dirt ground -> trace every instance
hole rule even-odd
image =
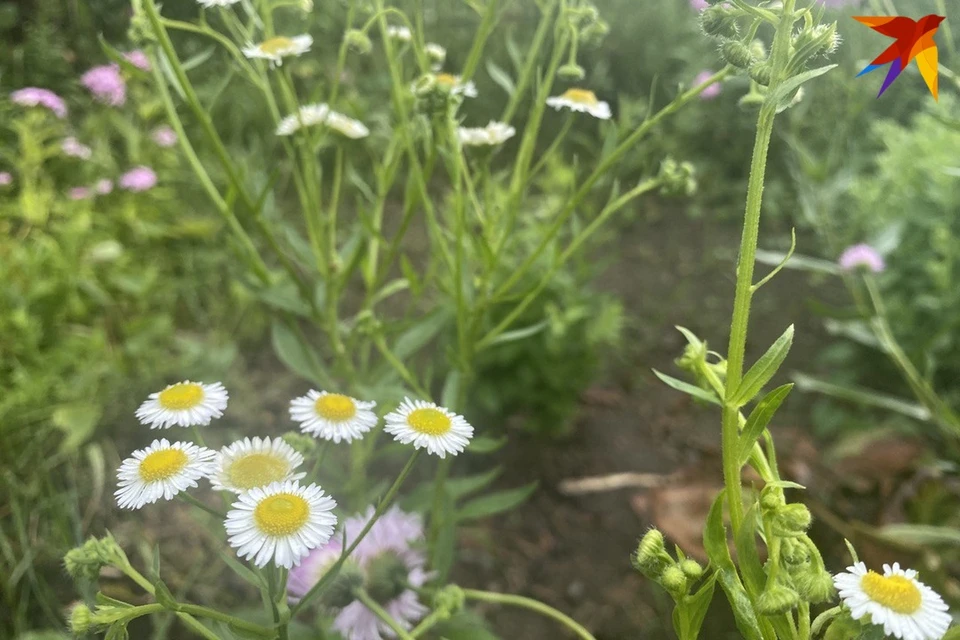
[[[733,226],[672,216],[634,225],[620,236],[622,256],[601,279],[601,288],[617,294],[624,302],[629,323],[623,349],[600,381],[583,396],[577,425],[568,440],[551,442],[517,433],[512,436],[501,461],[507,470],[501,486],[516,486],[538,478],[541,489],[520,509],[463,532],[461,562],[454,578],[465,584],[530,595],[569,613],[602,640],[671,638],[671,599],[632,570],[628,556],[651,521],[631,505],[635,497],[644,503],[643,491],[629,488],[576,496],[564,495],[557,486],[566,479],[626,472],[669,474],[683,468],[699,467],[705,477],[719,478],[719,414],[658,382],[650,368],[678,374],[673,364],[686,342],[673,326],[684,325],[723,352],[732,301],[737,239]],[[790,322],[798,322],[797,337],[787,368],[801,362],[817,329],[802,327],[805,280],[787,271],[757,294],[747,359],[766,348]],[[562,629],[520,610],[488,610],[487,614],[501,637],[536,640],[566,637]],[[793,397],[779,420],[802,424],[802,397]],[[735,632],[727,633],[712,613],[710,639],[739,638]]]

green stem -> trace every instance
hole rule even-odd
[[[447,610],[435,610],[421,621],[410,633],[413,638],[417,638],[425,633],[438,623],[443,621],[449,618],[450,614]]]
[[[753,291],[753,279],[767,157],[776,114],[777,104],[769,101],[764,103],[760,110],[748,184],[746,207],[737,266],[735,296],[727,358],[727,372],[722,420],[722,452],[724,479],[734,537],[739,530],[743,519],[741,476],[738,445],[740,408],[732,400],[742,380],[750,307]],[[781,80],[788,61],[793,16],[794,0],[785,0],[773,44],[771,56],[774,76],[770,89],[772,94]]]
[[[350,544],[343,552],[336,562],[324,575],[304,596],[298,603],[291,608],[291,617],[296,615],[300,610],[324,591],[338,574],[343,564],[367,534],[375,523],[392,503],[398,491],[412,470],[414,465],[422,450],[416,449],[396,479],[376,508],[372,517],[367,523],[360,533],[355,536]],[[344,535],[352,535],[352,532],[344,531]]]
[[[540,614],[558,621],[565,625],[584,640],[596,640],[590,632],[570,617],[554,608],[531,598],[515,595],[469,589],[464,589],[463,592],[467,599],[475,600],[530,609]]]
[[[255,624],[242,619],[204,606],[184,603],[177,604],[178,611],[199,617],[206,618],[223,622],[234,628],[268,638],[272,638],[276,636],[276,631],[272,628]]]
[[[226,514],[211,507],[203,503],[188,493],[186,492],[182,492],[176,495],[181,500],[196,507],[209,514],[221,520],[226,519]]]
[[[187,612],[179,611],[175,613],[184,623],[189,628],[200,636],[209,640],[220,640],[220,638]],[[126,563],[125,565],[117,567],[127,576],[152,596],[155,596],[155,586],[130,564]]]
[[[402,640],[414,640],[414,636],[410,635],[375,599],[373,599],[365,589],[359,588],[354,593],[358,600],[362,603],[383,622]]]

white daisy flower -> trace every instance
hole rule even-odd
[[[515,128],[505,123],[492,121],[486,127],[480,128],[468,128],[462,127],[458,128],[458,136],[462,144],[470,146],[487,146],[500,145],[510,138],[514,136],[516,132]]]
[[[474,429],[463,417],[433,403],[419,400],[413,401],[406,397],[399,407],[393,412],[386,415],[384,431],[393,435],[396,440],[406,444],[413,443],[416,449],[427,448],[428,452],[443,458],[448,453],[456,455],[466,447],[473,435]]]
[[[218,453],[210,479],[214,489],[231,491],[238,494],[256,487],[263,487],[275,482],[302,479],[306,474],[293,472],[304,462],[303,456],[279,437],[274,439],[254,437],[235,442],[225,447]]]
[[[576,88],[571,88],[559,96],[548,97],[546,104],[558,110],[564,108],[579,112],[585,112],[597,118],[606,120],[611,118],[611,112],[608,103],[598,100],[593,91]]]
[[[361,401],[345,395],[312,390],[304,396],[291,400],[289,411],[291,418],[300,424],[301,432],[338,443],[342,440],[348,442],[360,438],[378,424],[378,420],[374,409],[376,402]]]
[[[338,504],[314,483],[304,487],[292,481],[274,483],[262,488],[258,487],[241,494],[226,517],[225,528],[229,536],[229,544],[237,549],[238,556],[252,560],[256,566],[263,567],[272,559],[277,566],[288,568],[299,565],[301,559],[314,549],[328,543],[338,519],[332,512]]]
[[[307,34],[290,37],[277,36],[257,44],[250,44],[242,50],[247,58],[256,58],[269,60],[274,65],[281,65],[284,57],[299,56],[309,51],[313,43],[312,37]]]
[[[310,104],[300,107],[297,114],[287,116],[281,120],[276,129],[276,135],[283,136],[291,135],[303,127],[307,127],[325,123],[330,112],[328,104]]]
[[[225,7],[230,6],[241,1],[239,0],[197,0],[198,4],[205,8],[220,7]]]
[[[115,493],[118,505],[125,509],[139,509],[160,499],[169,500],[179,493],[189,488],[198,486],[198,480],[211,472],[216,452],[188,442],[175,442],[171,444],[167,439],[155,440],[145,449],[134,451],[131,457],[124,460],[117,473],[118,489]]]
[[[389,26],[386,32],[388,37],[397,40],[401,42],[408,43],[412,41],[412,32],[407,26]]]
[[[905,640],[940,640],[946,632],[951,622],[948,607],[937,593],[916,579],[917,572],[913,570],[902,570],[898,563],[883,566],[883,575],[868,570],[863,562],[857,562],[845,572],[834,576],[834,582],[840,596],[853,618],[859,620],[866,615],[873,624],[883,627],[884,633]]]
[[[370,132],[368,128],[361,122],[338,112],[331,111],[327,118],[326,125],[344,135],[352,139],[358,139],[368,136]]]
[[[200,425],[208,425],[212,419],[221,417],[228,404],[228,392],[219,382],[208,384],[188,381],[184,381],[166,387],[163,391],[151,394],[146,401],[142,403],[135,414],[142,424],[146,424],[153,428],[168,428],[174,425],[185,427]]]
[[[475,84],[471,81],[464,83],[459,76],[447,73],[437,73],[434,79],[437,85],[449,91],[455,95],[462,95],[466,97],[475,98],[478,94]]]

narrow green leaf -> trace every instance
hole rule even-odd
[[[412,327],[399,336],[392,350],[395,356],[402,361],[412,356],[425,346],[445,328],[449,325],[452,315],[451,311],[447,307],[442,307],[423,318]]]
[[[491,346],[511,342],[533,336],[543,331],[549,324],[549,320],[544,320],[533,325],[509,331],[503,332],[488,344]]]
[[[219,553],[221,560],[240,577],[252,585],[258,588],[263,586],[262,582],[257,574],[237,560],[230,554],[225,553],[221,550]]]
[[[794,333],[794,326],[790,325],[766,352],[750,369],[744,376],[739,386],[733,394],[731,401],[736,407],[741,407],[758,394],[762,389],[773,377],[785,359],[791,347]]]
[[[758,523],[757,503],[753,503],[744,515],[743,523],[737,536],[736,543],[739,569],[748,590],[757,595],[763,591],[767,577],[759,557],[756,534]]]
[[[726,491],[721,491],[715,500],[708,515],[704,531],[704,545],[711,562],[717,573],[717,578],[725,592],[734,614],[737,626],[745,640],[762,640],[763,637],[749,597],[739,577],[730,555],[723,518],[723,503]]]
[[[792,377],[798,389],[805,392],[816,392],[840,399],[878,408],[894,411],[920,421],[928,421],[932,418],[928,409],[911,401],[880,393],[866,388],[843,386],[800,373],[794,373]]]
[[[701,388],[678,379],[663,373],[653,368],[654,374],[662,381],[669,386],[677,390],[702,400],[718,405],[722,404],[719,398],[714,394]]]
[[[539,483],[537,480],[527,485],[513,489],[488,494],[467,502],[457,511],[456,520],[460,522],[486,517],[507,511],[518,506],[528,499],[536,489]]]
[[[791,99],[795,92],[800,86],[808,81],[820,76],[838,66],[837,64],[831,64],[804,72],[786,80],[779,85],[768,95],[767,100],[771,103],[777,104],[778,108]]]
[[[498,438],[494,438],[487,436],[479,436],[472,439],[467,448],[469,452],[477,454],[487,454],[492,453],[500,449],[506,444],[507,440],[506,436]]]
[[[502,473],[502,467],[496,467],[486,472],[448,480],[445,484],[445,489],[455,500],[475,492],[483,489],[493,483]],[[420,485],[403,500],[403,505],[406,511],[424,511],[429,507],[433,498],[434,488],[433,483],[425,483]]]
[[[794,253],[788,262],[784,263],[784,268],[788,269],[804,271],[816,273],[824,273],[832,275],[841,275],[843,272],[835,262],[828,261]],[[783,263],[786,257],[786,252],[765,250],[758,250],[756,256],[757,262],[773,266]]]
[[[271,338],[274,349],[278,357],[290,370],[306,379],[322,384],[327,380],[328,376],[320,364],[319,358],[308,345],[303,344],[291,329],[280,320],[274,320],[272,324]]]
[[[675,328],[682,333],[687,340],[689,344],[696,347],[700,347],[703,343],[693,332],[686,328],[675,324]]]
[[[453,497],[445,490],[443,498],[443,508],[439,513],[440,520],[436,535],[433,539],[430,551],[431,566],[438,574],[438,578],[441,583],[445,580],[453,564],[456,552],[456,536],[455,503]]]
[[[698,637],[714,594],[717,574],[713,573],[705,581],[702,586],[683,603],[675,608],[675,617],[674,622],[678,637],[684,639]]]
[[[154,597],[158,603],[168,610],[174,611],[178,610],[178,604],[169,589],[159,577],[154,577],[153,584],[155,591]]]
[[[747,462],[753,449],[754,444],[759,438],[782,403],[793,387],[792,382],[776,388],[768,393],[754,408],[748,417],[739,439],[739,454],[741,467]]]
[[[60,453],[70,453],[75,451],[93,435],[102,414],[101,407],[95,404],[82,401],[59,406],[51,415],[51,423],[63,433],[64,437],[59,446]]]
[[[960,530],[950,527],[930,525],[900,523],[883,526],[877,532],[880,536],[887,539],[917,547],[934,547],[939,546],[960,547]]]
[[[508,96],[512,96],[516,92],[516,87],[514,82],[507,73],[507,72],[490,60],[488,59],[486,63],[486,68],[488,73],[493,81],[506,92]]]

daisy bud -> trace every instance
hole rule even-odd
[[[768,61],[750,66],[749,75],[754,81],[763,86],[769,86],[772,78],[772,66]]]
[[[579,81],[585,77],[585,71],[582,67],[575,63],[571,63],[561,66],[558,70],[558,77],[565,80],[574,81]]]
[[[803,535],[809,527],[812,521],[812,517],[808,509],[804,505],[797,503],[793,503],[785,506],[775,511],[773,518],[772,529],[774,534],[781,537],[797,537]]]
[[[362,31],[355,29],[349,29],[345,35],[345,40],[348,46],[356,52],[363,55],[370,53],[372,51],[373,45],[369,37]]]
[[[796,566],[806,564],[810,559],[810,555],[805,544],[798,539],[790,538],[785,538],[781,547],[781,559],[788,565]]]
[[[681,597],[687,593],[688,580],[683,570],[678,565],[674,564],[665,568],[659,582],[670,594],[676,598]]]
[[[853,620],[848,611],[844,611],[834,619],[823,635],[823,640],[848,640],[862,637],[862,633],[863,627],[860,622]]]
[[[819,571],[808,571],[796,577],[795,583],[800,596],[804,601],[814,604],[822,603],[832,600],[836,593],[831,574],[821,570]]]
[[[694,177],[694,166],[689,162],[678,162],[668,157],[661,164],[659,177],[661,181],[661,194],[675,196],[690,196],[696,189],[696,181]]]
[[[96,549],[97,540],[92,538],[82,545],[67,552],[64,557],[64,565],[69,575],[77,581],[83,579],[93,581],[99,577],[100,569],[105,565]]]
[[[651,529],[643,537],[632,560],[635,568],[649,578],[655,580],[659,579],[662,572],[672,561],[665,549],[663,534],[658,529]]]
[[[69,625],[72,632],[76,635],[84,635],[91,629],[92,623],[92,611],[84,604],[77,604],[72,609],[70,613]]]
[[[316,451],[319,442],[314,438],[308,435],[291,431],[286,433],[282,436],[282,440],[291,447],[298,453],[305,457],[313,455]]]
[[[749,49],[751,53],[756,59],[761,60],[767,58],[767,52],[765,44],[760,39],[755,39],[749,44]]]
[[[720,49],[721,57],[728,63],[737,68],[746,69],[753,63],[754,58],[750,49],[740,41],[736,40],[729,40],[724,42]]]
[[[712,6],[701,12],[700,17],[701,28],[706,35],[718,37],[734,37],[738,34],[735,18],[730,11],[722,6]]]
[[[598,19],[585,28],[581,33],[581,38],[584,43],[591,46],[595,46],[601,43],[609,32],[610,28],[607,22],[600,19]]]
[[[434,611],[441,612],[448,617],[461,611],[465,603],[465,595],[462,589],[456,585],[447,585],[438,591],[434,597],[433,605]]]
[[[777,487],[768,486],[763,489],[761,493],[760,504],[761,508],[765,511],[775,511],[786,505],[782,491]]]
[[[775,583],[771,585],[769,583],[757,601],[757,611],[762,614],[767,616],[783,614],[797,606],[800,600],[799,596],[797,592],[779,583]]]
[[[374,599],[381,603],[389,602],[397,597],[406,590],[409,570],[405,563],[394,552],[386,551],[371,560],[366,567],[367,578],[366,583],[367,590]]]
[[[356,600],[355,593],[357,589],[363,586],[364,576],[358,565],[353,560],[347,560],[341,568],[339,572],[325,592],[320,596],[320,602],[327,607],[338,609],[346,607]]]
[[[699,563],[692,559],[689,558],[682,561],[679,565],[686,577],[693,581],[695,581],[701,578],[703,573],[703,569]]]
[[[434,43],[427,43],[425,46],[425,52],[431,61],[438,64],[442,64],[446,58],[446,49],[438,44]]]

